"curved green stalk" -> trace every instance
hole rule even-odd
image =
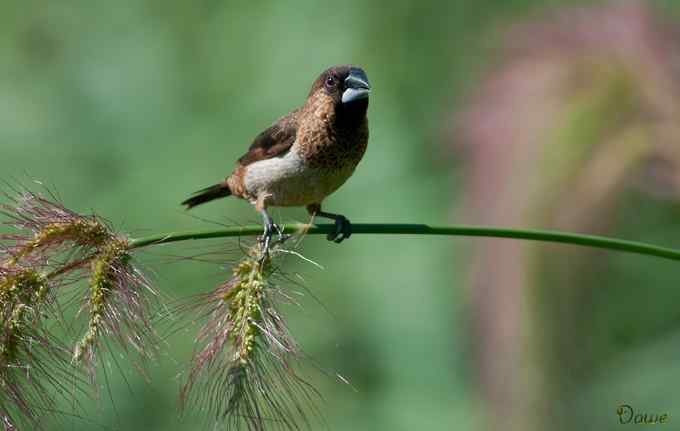
[[[457,236],[507,238],[569,244],[653,256],[673,260],[680,260],[680,250],[644,243],[600,236],[545,230],[516,229],[468,225],[385,224],[352,224],[352,234],[426,235]],[[232,227],[210,230],[175,232],[132,239],[128,242],[131,249],[140,248],[146,246],[190,240],[259,235],[263,232],[262,226],[256,225],[247,225],[238,227]],[[335,230],[334,225],[329,224],[317,225],[295,224],[286,224],[281,226],[285,233],[293,233],[303,231],[310,235],[331,233]]]

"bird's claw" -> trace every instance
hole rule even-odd
[[[273,244],[272,240],[275,230],[278,236],[277,244],[282,244],[292,236],[285,234],[283,230],[279,225],[273,223],[271,224],[264,224],[264,231],[260,241],[263,250],[261,259],[260,260],[260,264],[263,265],[265,261],[269,256],[271,248]]]
[[[335,231],[328,234],[327,236],[327,240],[332,241],[336,243],[341,243],[344,239],[348,239],[351,235],[352,231],[351,223],[346,217],[342,216],[338,216],[335,220]]]
[[[264,229],[262,237],[260,238],[260,242],[262,245],[262,256],[260,260],[260,265],[263,265],[265,260],[268,258],[271,244],[271,240],[273,236],[274,224],[268,224],[268,223],[264,225]]]
[[[291,237],[291,235],[285,234],[283,228],[280,226],[274,223],[273,228],[277,231],[278,237],[278,243],[281,244]]]

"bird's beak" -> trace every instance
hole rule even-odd
[[[343,91],[341,100],[343,104],[349,103],[354,101],[368,98],[370,91],[370,85],[367,77],[364,71],[359,68],[351,68],[350,73],[344,82],[344,86],[345,90]]]

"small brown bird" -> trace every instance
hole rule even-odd
[[[341,186],[351,176],[366,150],[369,134],[368,129],[367,112],[370,87],[367,76],[361,68],[350,65],[342,65],[329,68],[316,79],[303,106],[281,118],[255,138],[247,153],[239,159],[233,172],[222,182],[199,191],[182,203],[189,209],[212,200],[233,195],[250,201],[262,215],[264,220],[264,239],[266,251],[275,229],[282,236],[281,230],[274,224],[266,209],[271,206],[305,206],[311,215],[334,219],[336,228],[334,232],[328,235],[328,240],[339,242],[351,236],[351,224],[345,216],[321,211],[322,201]]]

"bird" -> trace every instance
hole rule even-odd
[[[348,64],[333,66],[323,71],[313,83],[306,99],[302,105],[279,119],[255,137],[247,152],[238,159],[231,174],[222,181],[196,192],[182,203],[187,210],[210,201],[231,196],[248,200],[262,216],[264,224],[263,239],[265,252],[269,250],[270,242],[275,230],[283,239],[283,233],[280,227],[274,223],[268,211],[268,207],[293,207],[304,206],[312,217],[328,218],[335,222],[335,229],[327,235],[327,240],[339,243],[351,236],[351,222],[343,215],[322,211],[322,202],[348,180],[365,154],[369,136],[367,113],[371,88],[365,71],[360,67]]]

